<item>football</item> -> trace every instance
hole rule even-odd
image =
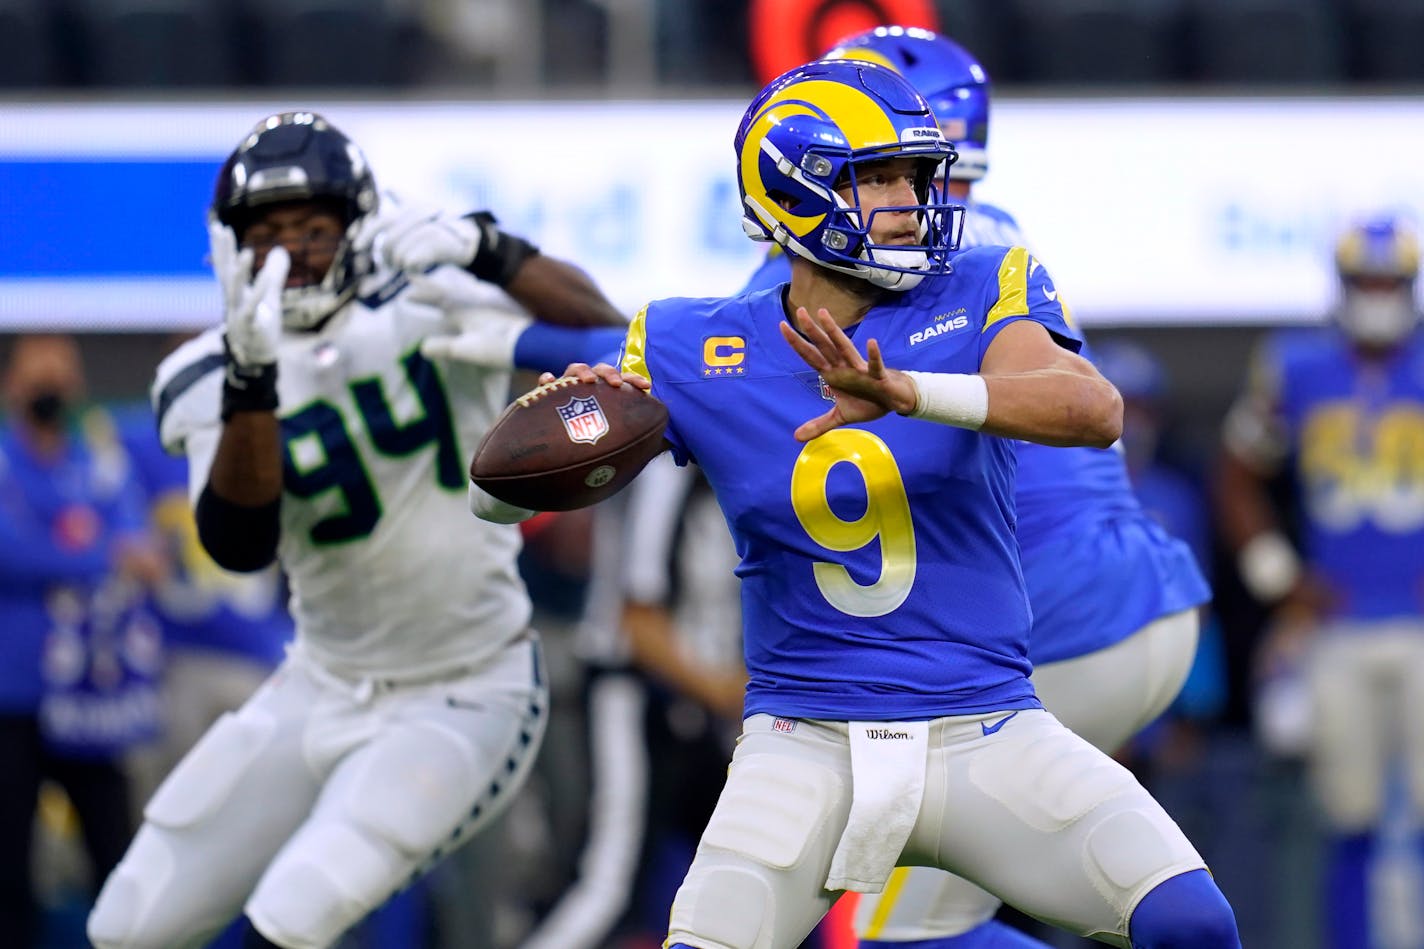
[[[478,445],[469,470],[474,484],[505,503],[540,511],[567,511],[595,504],[626,486],[641,469],[663,449],[663,436],[668,416],[665,404],[630,385],[615,387],[601,381],[586,383],[564,376],[535,388],[513,401]]]

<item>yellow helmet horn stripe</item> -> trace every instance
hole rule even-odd
[[[899,141],[897,130],[879,105],[866,93],[842,83],[823,80],[809,80],[789,85],[770,97],[754,120],[743,143],[740,165],[745,193],[752,198],[765,194],[767,189],[760,173],[759,159],[767,134],[772,127],[794,116],[825,114],[845,135],[850,148],[857,149],[896,145]],[[761,207],[758,201],[752,208],[768,227],[776,222],[765,221],[764,212],[769,212],[795,235],[804,236],[823,220],[824,215],[800,216],[789,213],[779,206]],[[808,106],[807,102],[815,102],[820,110]]]

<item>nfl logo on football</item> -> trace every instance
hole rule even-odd
[[[558,406],[557,410],[571,441],[578,443],[594,444],[609,431],[609,423],[604,413],[594,397],[573,398],[562,406]]]

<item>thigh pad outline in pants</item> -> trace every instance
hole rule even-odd
[[[145,821],[124,858],[104,886],[89,919],[89,939],[100,947],[174,947],[198,942],[237,913],[266,863],[301,819],[316,789],[304,772],[298,740],[286,741],[273,716],[250,706],[238,713],[223,714],[164,781],[145,809]]]
[[[1181,830],[1126,769],[1058,723],[1048,711],[1024,711],[999,733],[1000,737],[962,753],[947,752],[944,854],[960,864],[957,869],[1017,908],[1075,932],[1126,946],[1127,924],[1138,902],[1156,885],[1173,876],[1205,865]]]
[[[1089,654],[1036,667],[1032,676],[1041,701],[1071,730],[1109,753],[1159,715],[1177,694],[1189,670],[1197,645],[1198,618],[1194,608],[1159,618],[1113,646]],[[862,896],[856,910],[855,929],[859,938],[892,941],[917,941],[961,935],[991,919],[1002,901],[972,883],[931,867],[898,868],[882,894]]]
[[[823,889],[831,857],[850,808],[849,780],[821,762],[783,754],[759,753],[735,757],[726,784],[698,848],[697,854],[673,905],[669,940],[709,949],[794,949],[829,907],[835,895]]]
[[[513,705],[491,702],[479,713],[465,708],[432,710],[424,720],[402,723],[350,756],[335,770],[310,818],[274,860],[247,904],[247,914],[262,935],[291,947],[325,947],[391,895],[501,812],[528,775],[543,735],[546,704],[541,692],[533,701]]]

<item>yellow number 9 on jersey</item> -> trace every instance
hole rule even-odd
[[[882,616],[896,610],[910,594],[916,571],[916,546],[908,499],[899,468],[887,445],[880,438],[863,430],[843,428],[826,433],[806,444],[792,470],[791,503],[801,525],[811,539],[829,550],[845,552],[860,549],[879,538],[881,569],[876,582],[862,586],[839,564],[817,561],[812,568],[819,591],[834,608],[847,614],[862,617]],[[854,521],[845,520],[831,510],[827,497],[827,483],[831,470],[839,463],[851,464],[859,472],[865,484],[867,503],[865,514]]]

